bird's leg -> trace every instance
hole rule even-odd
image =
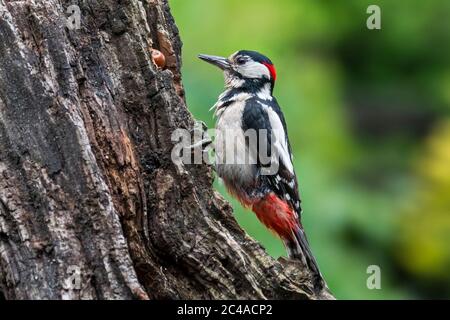
[[[194,164],[198,164],[203,163],[211,164],[209,158],[208,153],[211,148],[214,150],[212,146],[212,141],[207,131],[209,129],[203,121],[196,121],[194,127],[190,131],[192,137],[193,135],[193,143],[189,146],[186,147],[186,149],[190,150],[193,155],[194,159]],[[215,170],[214,166],[211,167]]]
[[[194,143],[187,147],[189,150],[190,148],[192,152],[199,147],[201,147],[203,152],[207,151],[207,147],[212,143],[212,141],[207,132],[208,128],[204,122],[202,121],[196,121],[193,128],[189,130],[191,134],[194,138]],[[197,139],[200,138],[200,140]]]

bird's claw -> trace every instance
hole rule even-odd
[[[207,148],[210,144],[211,146],[212,141],[207,132],[208,128],[206,124],[202,121],[196,121],[193,128],[190,131],[194,138],[194,143],[186,148],[191,149],[191,152],[195,152],[193,151],[200,147],[202,147],[201,148],[203,152],[208,152]],[[200,140],[197,139],[200,138]]]

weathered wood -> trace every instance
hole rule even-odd
[[[12,1],[0,0],[0,294],[7,299],[50,299],[245,298],[310,299],[333,298],[326,289],[313,288],[309,273],[296,263],[273,259],[236,224],[230,206],[212,187],[213,174],[207,165],[175,166],[170,157],[173,143],[169,137],[175,128],[193,128],[193,119],[185,104],[180,72],[181,42],[166,0]],[[81,8],[81,29],[71,31],[66,25],[66,8],[75,3]],[[152,64],[150,48],[158,49],[166,55],[167,67],[164,71]],[[74,269],[80,274],[80,287],[72,284]]]

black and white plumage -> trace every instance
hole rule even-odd
[[[293,165],[293,158],[287,134],[285,119],[275,98],[268,100],[262,100],[258,98],[251,98],[246,101],[244,111],[242,117],[243,130],[255,129],[258,133],[259,131],[268,133],[262,137],[258,135],[257,154],[260,155],[259,146],[262,144],[267,145],[267,155],[273,155],[270,160],[277,161],[278,168],[277,172],[273,174],[261,175],[260,177],[262,185],[267,185],[271,191],[273,191],[282,199],[286,200],[295,210],[299,215],[301,211],[297,180]],[[268,165],[259,160],[257,166],[262,168]],[[263,143],[258,139],[264,139]]]
[[[214,56],[200,55],[200,59],[220,67],[224,72],[226,90],[220,96],[214,107],[217,119],[215,144],[216,160],[216,170],[231,194],[238,198],[243,205],[251,208],[262,222],[281,237],[285,244],[290,257],[300,259],[320,276],[316,262],[310,251],[300,220],[301,205],[291,149],[289,142],[285,118],[277,101],[272,94],[276,78],[276,72],[272,62],[265,56],[253,51],[241,50],[226,58]]]

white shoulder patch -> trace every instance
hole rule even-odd
[[[294,174],[293,166],[290,155],[288,146],[286,133],[284,130],[281,120],[276,112],[271,108],[267,106],[263,105],[266,109],[268,114],[270,123],[272,128],[272,134],[275,141],[273,141],[272,146],[276,151],[280,158],[280,159],[287,169],[293,174]]]

